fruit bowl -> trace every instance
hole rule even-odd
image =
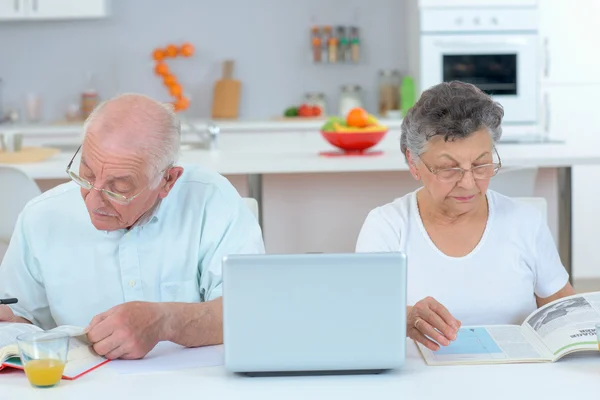
[[[358,153],[363,152],[379,143],[383,139],[387,132],[387,128],[383,127],[381,130],[373,131],[362,131],[358,129],[355,131],[350,131],[348,130],[343,132],[327,131],[321,131],[322,136],[331,144],[347,153]]]

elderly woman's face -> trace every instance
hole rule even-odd
[[[443,182],[430,170],[437,171],[444,169],[458,167],[468,170],[475,166],[493,163],[493,142],[490,135],[486,130],[476,132],[464,139],[446,142],[442,136],[437,136],[431,139],[426,150],[411,167],[412,172],[421,179],[426,189],[437,204],[441,204],[458,212],[465,212],[476,207],[480,201],[484,200],[490,179],[475,179],[472,172],[465,172],[460,180],[455,181]]]
[[[81,165],[79,169],[80,176],[93,184],[95,188],[104,189],[128,197],[141,193],[128,204],[122,205],[108,199],[107,195],[97,190],[80,190],[93,225],[99,230],[111,231],[130,227],[147,211],[157,202],[158,198],[166,196],[165,189],[165,179],[155,188],[148,188],[147,163],[143,156],[120,148],[118,143],[111,144],[108,140],[100,142],[96,135],[86,137],[82,151]]]

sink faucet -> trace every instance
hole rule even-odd
[[[192,123],[187,121],[181,120],[182,126],[186,125],[190,132],[198,136],[200,140],[201,147],[210,150],[218,150],[218,145],[220,133],[220,128],[217,124],[212,121],[208,122],[205,130],[200,130],[196,125]]]
[[[209,141],[209,150],[217,150],[218,148],[218,142],[220,134],[220,127],[211,121],[207,126],[208,137]]]

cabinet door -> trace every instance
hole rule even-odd
[[[572,170],[572,251],[573,255],[572,264],[572,274],[576,279],[585,278],[600,278],[600,254],[598,247],[600,232],[600,212],[598,212],[598,198],[600,198],[600,187],[597,183],[600,179],[600,166],[594,165],[574,166]],[[550,110],[548,127],[551,138],[555,138],[567,141],[576,145],[600,149],[600,125],[596,124],[597,116],[597,94],[600,89],[600,84],[586,86],[578,85],[558,85],[543,88],[542,95],[547,97]]]
[[[575,1],[557,0],[544,0],[539,2],[540,20],[540,39],[542,47],[543,61],[542,67],[543,81],[554,83],[600,83],[600,53],[595,47],[595,43],[600,34],[600,0],[579,0]]]
[[[49,19],[71,19],[94,18],[100,18],[107,15],[107,0],[101,0],[27,0],[29,4],[27,12],[28,19],[48,20]]]
[[[600,88],[600,83],[589,85],[542,85],[542,131],[552,139],[563,140],[584,145],[594,143],[600,144],[600,125],[596,123],[597,117],[598,92]]]
[[[26,5],[24,0],[0,0],[0,20],[14,20],[23,19],[25,16],[25,9]]]

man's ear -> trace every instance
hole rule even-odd
[[[407,162],[409,167],[409,169],[411,174],[415,180],[419,181],[421,178],[419,170],[410,151],[407,148],[406,153]]]
[[[158,197],[165,198],[171,190],[176,182],[181,176],[184,170],[183,167],[176,166],[178,167],[171,167],[168,171],[166,176],[164,179],[165,181],[163,185]]]

